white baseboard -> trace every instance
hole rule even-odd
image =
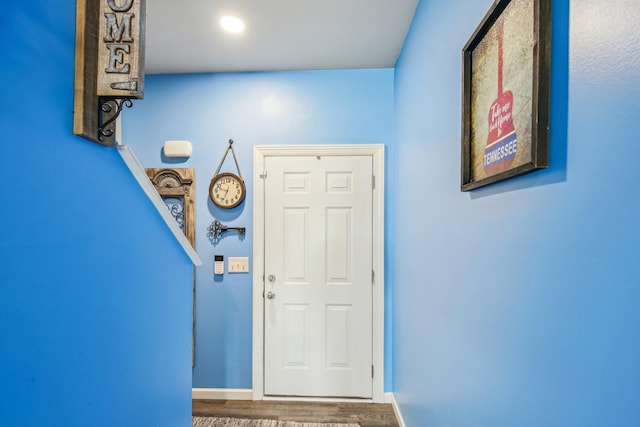
[[[201,388],[192,388],[192,399],[217,400],[253,400],[253,390],[249,389],[223,389]]]
[[[385,396],[385,400],[392,404],[398,423],[400,427],[406,427],[406,425],[404,421],[399,407],[395,398],[395,395],[392,393],[386,393]]]

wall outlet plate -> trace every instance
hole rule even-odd
[[[249,261],[248,257],[228,257],[228,273],[249,273]]]

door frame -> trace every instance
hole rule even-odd
[[[372,340],[373,382],[372,399],[363,400],[378,403],[384,403],[384,236],[384,226],[385,148],[384,144],[344,144],[342,145],[284,145],[254,146],[253,172],[253,324],[252,378],[253,384],[253,400],[262,400],[270,398],[264,394],[264,262],[264,236],[265,228],[264,217],[265,200],[263,176],[265,157],[296,156],[372,156],[374,181],[372,214],[373,226],[373,268],[375,275],[373,282],[372,307]],[[350,401],[363,399],[344,399]]]

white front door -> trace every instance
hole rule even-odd
[[[264,394],[274,396],[353,397],[372,398],[372,231],[373,227],[372,214],[372,156],[277,156],[265,158],[265,209],[264,270],[265,274],[264,323]]]

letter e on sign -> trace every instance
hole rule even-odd
[[[101,97],[130,98],[143,99],[144,73],[145,0],[99,0],[99,8],[100,12],[99,21],[97,75],[97,95]]]

